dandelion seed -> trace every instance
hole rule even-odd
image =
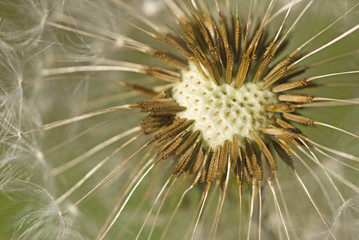
[[[356,80],[359,72],[357,61],[358,4],[349,4],[332,19],[321,19],[322,13],[312,10],[321,6],[318,2],[305,0],[279,1],[224,1],[210,0],[178,1],[173,0],[155,1],[103,1],[81,0],[56,4],[49,1],[29,1],[35,23],[19,23],[26,28],[24,39],[6,23],[0,37],[1,55],[4,79],[1,83],[2,100],[0,187],[6,203],[16,199],[29,200],[29,196],[15,197],[31,189],[41,201],[41,205],[30,203],[18,208],[22,215],[13,231],[6,232],[15,239],[301,239],[350,239],[358,228],[348,223],[344,232],[341,227],[359,216],[358,203],[358,134],[355,120],[358,101],[355,81],[343,82],[346,78]],[[21,13],[25,8],[21,4],[2,4],[10,12]],[[17,17],[0,20],[17,24]],[[302,27],[309,23],[318,29],[312,31],[311,26]],[[319,18],[309,16],[315,12]]]

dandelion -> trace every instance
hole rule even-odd
[[[354,239],[358,232],[355,219],[359,216],[358,187],[358,137],[356,123],[358,62],[357,37],[359,4],[343,1],[321,6],[318,1],[295,0],[289,1],[218,1],[214,0],[180,1],[99,1],[85,0],[57,2],[28,0],[14,3],[1,3],[5,10],[0,34],[1,58],[1,145],[0,186],[5,207],[2,219],[9,219],[2,229],[6,238],[23,239]],[[333,6],[337,12],[329,14]]]

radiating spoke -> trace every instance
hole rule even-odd
[[[283,216],[279,203],[277,198],[273,184],[269,179],[268,181],[268,185],[269,185],[272,192],[273,198],[274,198],[274,202],[276,207],[277,212],[278,211],[282,224],[285,231],[286,236],[288,240],[290,239],[289,233]]]
[[[249,217],[247,233],[247,240],[251,240],[251,230],[253,218],[254,207],[254,203],[256,191],[256,182],[252,183],[252,189],[251,193],[250,208]]]
[[[131,198],[134,192],[140,184],[142,181],[146,176],[152,169],[154,165],[153,163],[141,177],[136,184],[132,189],[131,191],[120,208],[110,224],[106,229],[104,233],[97,239],[102,240],[103,240],[107,234],[113,226],[121,214],[126,205]]]
[[[335,237],[327,223],[319,209],[312,198],[308,190],[302,180],[299,176],[295,170],[294,169],[294,173],[300,183],[308,198],[312,204],[312,206],[313,206],[320,217],[322,221],[326,227],[328,231],[334,240],[335,239],[337,238]]]
[[[139,138],[142,135],[138,135],[129,140],[120,147],[118,148],[108,156],[97,164],[94,168],[93,168],[82,178],[72,187],[66,192],[62,195],[55,201],[58,203],[60,203],[70,196],[71,194],[84,184],[85,180],[86,181],[95,173],[107,162],[109,161],[111,157],[112,157],[122,149],[132,142]],[[122,165],[126,163],[129,159],[127,159],[118,167],[116,168],[118,169],[122,168]],[[102,179],[101,183],[106,180],[111,176],[111,174],[103,180]],[[102,184],[98,184],[99,187]],[[92,192],[94,189],[90,191]],[[141,147],[140,150],[142,149]]]
[[[36,129],[31,130],[23,132],[22,134],[28,134],[33,132],[49,130],[58,127],[69,124],[87,119],[92,117],[111,112],[119,110],[128,109],[132,109],[137,107],[137,105],[131,104],[127,104],[125,105],[117,106],[109,108],[99,110],[89,113],[88,113],[78,116],[62,120],[57,121],[52,123],[46,124]]]

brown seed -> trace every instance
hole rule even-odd
[[[272,112],[282,113],[285,112],[294,112],[296,109],[297,105],[284,103],[280,103],[280,104],[271,105],[267,106],[266,110]]]
[[[211,183],[214,181],[218,174],[218,169],[220,157],[221,152],[221,148],[222,147],[218,146],[217,147],[215,150],[209,163],[209,166],[207,172],[207,177],[206,181],[207,183]]]
[[[152,99],[148,100],[143,100],[137,103],[139,106],[141,112],[149,112],[150,114],[157,115],[163,115],[174,114],[181,111],[185,110],[187,108],[178,105],[174,100],[170,99]]]
[[[220,153],[220,156],[218,169],[219,179],[221,179],[225,176],[227,172],[227,168],[229,153],[229,142],[227,139],[224,143],[222,150]]]
[[[198,142],[190,148],[183,154],[175,168],[173,172],[173,174],[177,175],[177,177],[178,177],[187,171],[193,165],[196,160],[201,148],[201,142]]]
[[[144,134],[151,134],[158,131],[164,127],[168,126],[172,124],[174,120],[174,115],[149,115],[147,116],[141,120],[140,124],[142,129],[143,129]]]
[[[193,145],[198,139],[200,135],[200,131],[198,130],[197,130],[188,137],[181,145],[176,151],[176,157],[180,156],[183,152],[187,151],[187,149],[188,149],[193,146]]]
[[[285,119],[296,122],[302,124],[310,126],[314,125],[315,121],[313,119],[306,117],[298,115],[286,113],[284,113],[282,114]]]
[[[265,155],[267,162],[271,169],[272,174],[276,177],[277,173],[276,174],[277,168],[276,163],[271,153],[267,147],[262,140],[255,131],[252,130],[251,133],[259,147],[262,153]]]
[[[295,89],[306,87],[308,84],[306,80],[307,79],[301,79],[303,80],[299,80],[287,83],[284,83],[277,86],[272,89],[272,92],[276,93],[285,91]]]
[[[281,159],[289,166],[294,170],[294,166],[292,157],[289,154],[285,147],[279,143],[275,141],[272,141],[273,146],[275,150],[278,154]]]
[[[290,132],[298,134],[301,134],[301,131],[297,128],[285,121],[282,121],[284,120],[278,118],[277,120],[276,118],[276,123],[283,128],[290,131]]]
[[[294,102],[305,103],[309,103],[313,101],[314,97],[309,95],[291,95],[285,94],[287,95],[281,95],[277,98],[281,101]]]

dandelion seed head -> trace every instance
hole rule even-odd
[[[226,84],[216,85],[212,79],[205,79],[203,75],[199,72],[194,64],[190,64],[189,70],[182,71],[182,81],[174,85],[172,92],[173,99],[180,105],[186,107],[186,110],[177,113],[177,116],[195,121],[192,131],[200,131],[203,137],[204,143],[213,149],[224,144],[226,140],[232,141],[233,134],[237,135],[241,143],[245,138],[254,140],[251,134],[251,130],[255,131],[260,135],[260,128],[264,128],[269,124],[274,124],[274,118],[272,113],[266,112],[266,106],[274,104],[278,102],[275,94],[268,90],[261,90],[261,83],[246,83],[240,89],[235,88],[234,84]]]
[[[80,1],[22,0],[0,5],[11,12],[0,17],[0,82],[0,134],[1,140],[0,185],[1,195],[27,202],[16,210],[19,217],[5,237],[19,239],[260,239],[343,239],[357,236],[358,182],[359,158],[351,154],[357,153],[356,108],[352,106],[341,106],[334,100],[325,100],[329,107],[311,107],[313,101],[320,105],[324,100],[319,97],[347,98],[357,94],[357,86],[323,89],[332,80],[340,86],[342,80],[356,81],[358,75],[346,74],[307,81],[313,76],[357,69],[357,10],[345,13],[355,5],[355,1],[333,1],[325,6],[319,1],[302,0],[284,1],[146,0],[134,1]],[[339,39],[323,50],[315,51],[334,39]],[[0,232],[5,218],[0,211]],[[326,27],[342,16],[341,20],[324,31]],[[299,52],[297,48],[313,37]],[[295,63],[305,55],[305,60]]]

